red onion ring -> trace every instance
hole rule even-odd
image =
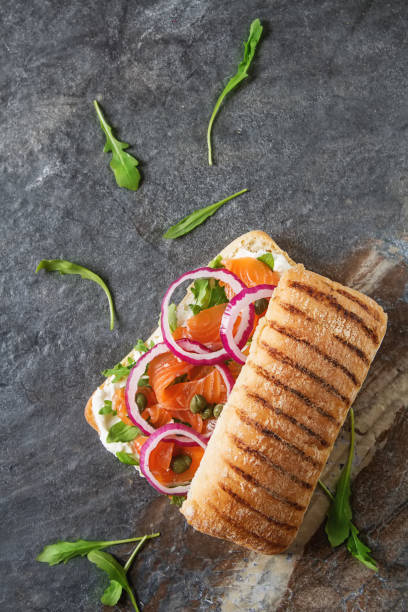
[[[172,283],[165,294],[161,307],[161,329],[164,341],[171,352],[185,362],[197,365],[213,365],[221,363],[228,358],[228,352],[224,349],[219,349],[197,358],[197,354],[187,351],[178,345],[171,332],[168,317],[168,309],[171,297],[176,288],[187,280],[191,281],[201,278],[214,278],[230,285],[233,290],[238,293],[247,287],[231,272],[224,269],[215,269],[207,267],[203,267],[186,273]],[[254,317],[254,310],[251,303],[250,306],[243,311],[240,324],[236,336],[235,341],[238,346],[243,347],[245,344],[252,330]]]
[[[239,363],[244,364],[246,360],[246,356],[241,351],[233,335],[233,330],[235,322],[240,313],[255,301],[259,299],[271,297],[276,286],[275,285],[261,284],[254,287],[244,289],[232,298],[225,310],[222,317],[220,331],[220,335],[224,348],[230,357]]]
[[[140,357],[130,372],[127,380],[125,392],[125,399],[128,416],[139,429],[148,436],[158,431],[144,419],[141,415],[135,399],[138,387],[139,380],[144,374],[147,365],[156,357],[166,352],[170,352],[168,346],[164,343],[159,343]],[[219,372],[226,386],[227,396],[229,395],[235,383],[235,381],[226,365],[222,364],[218,364],[214,366]],[[210,352],[208,348],[197,342],[187,339],[179,339],[177,344],[186,349],[194,349],[197,354],[204,354]],[[171,441],[183,446],[192,445],[184,440],[178,438]],[[210,437],[212,432],[203,435],[204,439]]]
[[[142,473],[150,484],[158,491],[163,494],[172,495],[186,495],[188,491],[189,486],[183,485],[172,487],[168,487],[160,483],[151,472],[149,465],[149,459],[151,453],[161,440],[170,436],[173,438],[178,435],[189,438],[196,444],[206,449],[206,442],[202,436],[194,431],[190,428],[184,425],[178,424],[167,424],[157,429],[141,447],[140,456],[140,468]],[[193,445],[191,442],[189,446]]]

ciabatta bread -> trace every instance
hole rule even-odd
[[[324,466],[349,409],[361,386],[385,333],[387,317],[380,306],[365,295],[304,269],[300,264],[283,273],[266,314],[259,324],[251,346],[249,357],[226,404],[194,478],[187,498],[181,509],[189,524],[198,530],[216,537],[227,539],[251,549],[269,554],[277,553],[286,549],[295,537]]]

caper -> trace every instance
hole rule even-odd
[[[213,409],[213,413],[214,417],[218,418],[220,415],[223,409],[224,405],[222,404],[216,404]]]
[[[190,409],[192,413],[198,413],[203,411],[206,409],[207,403],[206,399],[201,395],[199,394],[195,394],[191,400],[190,403]]]
[[[145,395],[142,393],[140,392],[136,394],[135,400],[139,410],[139,412],[143,412],[147,405],[147,399]]]
[[[255,313],[258,315],[260,315],[267,309],[268,305],[268,301],[265,297],[255,301],[254,303]]]
[[[202,411],[201,416],[203,420],[209,419],[209,418],[213,417],[213,405],[208,404],[204,411]]]
[[[181,454],[174,457],[171,461],[170,466],[173,471],[178,474],[182,473],[189,469],[192,462],[191,456],[185,454]]]

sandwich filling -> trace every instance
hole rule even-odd
[[[233,385],[243,365],[231,357],[231,353],[225,355],[217,364],[185,361],[163,345],[163,349],[152,352],[153,358],[147,358],[147,366],[132,393],[131,403],[138,409],[137,420],[129,407],[126,367],[122,378],[111,376],[92,396],[86,410],[87,421],[96,429],[105,448],[120,458],[124,456],[132,459],[126,462],[135,464],[142,460],[139,470],[159,491],[168,493],[169,489],[191,481],[201,461],[205,444],[188,443],[189,438],[176,431],[178,424],[207,441],[210,437]],[[187,340],[212,354],[221,353],[226,341],[222,334],[226,311],[236,293],[229,284],[215,278],[197,278],[190,289],[189,298],[178,307],[169,308],[169,323],[173,340],[181,343]],[[258,288],[276,286],[282,273],[292,266],[281,253],[263,251],[253,252],[240,248],[233,258],[218,257],[210,264],[211,268],[225,270],[241,283],[242,288],[253,288],[255,298]],[[251,307],[253,315],[249,322],[250,327],[238,354],[248,355],[250,343],[259,321],[265,313],[269,302],[269,297],[255,300]],[[157,432],[173,423],[175,435],[153,442]],[[144,354],[144,347],[133,351],[130,360],[135,366]],[[158,329],[151,338],[156,347],[163,341],[162,331]],[[233,332],[238,338],[237,331],[244,314],[243,310],[233,324]]]

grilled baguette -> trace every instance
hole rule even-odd
[[[304,269],[303,265],[296,265],[282,276],[265,316],[259,325],[251,346],[249,357],[235,385],[193,480],[188,496],[181,509],[188,522],[198,530],[216,537],[227,539],[251,549],[268,554],[278,553],[286,549],[295,537],[318,480],[349,409],[361,386],[385,333],[387,317],[379,305],[363,294]]]

